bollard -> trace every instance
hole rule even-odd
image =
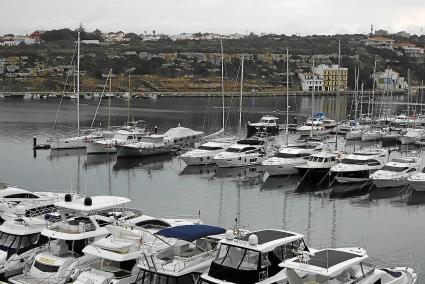
[[[33,140],[33,147],[34,147],[37,145],[36,141],[37,143],[37,139],[34,135]]]
[[[158,131],[158,127],[156,125],[154,128],[154,132],[156,135]]]

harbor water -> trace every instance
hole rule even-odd
[[[200,213],[203,222],[224,227],[233,226],[236,218],[241,225],[251,229],[274,228],[290,230],[304,234],[307,242],[314,247],[341,246],[364,246],[370,255],[379,259],[395,259],[405,263],[413,261],[415,267],[425,267],[425,242],[423,236],[425,229],[425,196],[402,189],[379,191],[373,190],[365,195],[331,199],[329,189],[296,194],[295,190],[301,177],[297,176],[269,178],[260,167],[221,169],[213,167],[188,167],[176,156],[163,156],[134,159],[118,159],[113,155],[86,155],[84,150],[56,151],[45,150],[32,152],[32,139],[36,135],[38,143],[45,143],[49,137],[76,135],[77,116],[75,100],[63,100],[54,131],[52,129],[60,99],[30,100],[7,98],[0,101],[0,181],[34,191],[78,192],[85,195],[117,195],[132,198],[131,206],[142,209],[146,214],[157,216],[192,216]],[[160,97],[156,100],[150,99],[131,100],[129,110],[127,101],[123,99],[111,100],[111,125],[122,125],[129,115],[131,119],[146,121],[152,130],[156,125],[161,133],[178,125],[211,133],[222,127],[221,99],[217,97]],[[285,97],[270,97],[247,97],[243,104],[243,123],[257,120],[264,114],[276,113],[284,123],[286,115],[281,112],[287,107]],[[353,106],[351,98],[322,97],[315,100],[314,111],[322,111],[332,118],[343,119]],[[290,98],[290,123],[303,121],[311,112],[311,99],[307,96]],[[226,124],[229,132],[238,135],[239,99],[227,97],[226,102]],[[81,126],[90,126],[99,100],[81,100]],[[108,100],[101,103],[94,125],[106,127],[108,123]],[[406,105],[388,104],[387,108],[395,112],[402,112]],[[363,145],[359,143],[346,147],[374,147],[371,143]],[[366,97],[363,104],[363,113],[368,111],[368,102]],[[344,140],[338,137],[338,147],[344,147]],[[404,97],[393,97],[393,102],[402,102]],[[421,149],[414,149],[417,155],[422,155]],[[375,113],[382,105],[375,103]],[[393,146],[393,152],[397,152],[399,146]],[[421,276],[418,283],[422,283],[425,279]],[[330,138],[333,144],[337,139]]]

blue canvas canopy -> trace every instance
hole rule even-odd
[[[218,227],[207,225],[181,225],[183,226],[178,226],[166,228],[159,231],[154,234],[183,240],[191,242],[204,237],[225,233],[225,229]]]

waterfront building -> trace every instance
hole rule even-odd
[[[318,74],[319,74],[323,81],[323,91],[329,91],[346,90],[347,88],[348,68],[344,68],[337,65],[329,65],[321,64],[316,67],[313,71]]]
[[[313,86],[315,86],[315,91],[322,91],[323,89],[323,77],[319,74],[314,74],[314,76],[312,72],[309,72],[305,73],[299,73],[298,75],[301,81],[302,90],[305,91],[311,91],[313,90]]]
[[[374,81],[376,89],[381,90],[399,90],[407,88],[407,84],[404,79],[404,77],[401,77],[399,73],[391,69],[387,69],[384,71],[380,72],[376,72],[374,76]]]

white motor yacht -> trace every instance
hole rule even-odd
[[[93,140],[89,140],[86,144],[87,149],[86,152],[88,154],[103,154],[116,153],[115,145],[122,145],[128,143],[135,142],[139,141],[140,137],[146,136],[145,121],[132,121],[126,123],[123,127],[117,130],[113,131],[113,135],[112,138],[97,139]]]
[[[268,157],[265,149],[264,140],[256,140],[244,139],[246,140],[241,140],[231,146],[225,151],[215,155],[212,160],[220,167],[239,167],[244,166],[255,165],[259,164]]]
[[[168,228],[159,231],[154,234],[160,238],[172,238],[178,241],[166,248],[166,249],[153,253],[144,252],[137,266],[140,270],[137,278],[142,283],[197,283],[199,276],[207,270],[214,259],[216,254],[218,241],[224,238],[225,230],[221,228],[207,225],[187,225]]]
[[[24,216],[29,217],[38,216],[55,211],[56,209],[54,203],[64,199],[65,194],[49,192],[33,192],[4,184],[0,184],[0,219],[3,220],[13,219],[17,218],[17,214],[21,214],[22,210],[24,210]],[[15,207],[20,204],[19,208]],[[18,212],[14,211],[18,210]]]
[[[60,220],[60,216],[53,214],[41,215],[34,217],[25,217],[25,209],[23,205],[16,205],[15,207],[14,214],[16,214],[16,218],[6,220],[0,227],[0,274],[2,278],[12,276],[21,273],[24,268],[24,264],[37,249],[47,243],[48,239],[40,234],[44,230],[49,222]]]
[[[247,127],[247,138],[254,136],[266,134],[268,136],[274,136],[278,135],[279,131],[278,121],[279,119],[278,117],[269,115],[266,115],[261,118],[259,122],[255,123],[248,122]]]
[[[155,237],[155,233],[168,228],[175,226],[195,225],[195,223],[181,219],[159,219],[141,214],[132,216],[119,225],[115,226],[109,225],[105,226],[110,234],[104,238],[99,239],[83,249],[84,254],[96,257],[96,260],[82,271],[74,283],[78,283],[82,284],[89,283],[102,283],[125,284],[135,283],[140,277],[139,269],[136,265],[143,254],[148,252],[151,253],[164,250],[176,243],[175,239],[165,238],[159,239]]]
[[[422,171],[419,172],[412,175],[407,179],[409,183],[411,188],[416,191],[423,192],[421,191],[425,191],[425,168],[423,168]]]
[[[408,128],[404,134],[399,138],[399,141],[404,145],[408,144],[412,144],[416,142],[417,141],[421,141],[422,139],[425,135],[425,130],[421,128]]]
[[[350,121],[346,121],[338,125],[334,128],[334,132],[338,133],[339,134],[345,134],[345,135],[349,132],[354,130],[358,127],[358,123],[354,120],[348,120]]]
[[[362,132],[361,136],[361,140],[362,142],[373,141],[381,140],[383,133],[383,131],[379,129],[369,129],[371,130],[366,130]]]
[[[262,165],[267,172],[268,172],[270,176],[287,175],[299,173],[295,166],[298,165],[302,165],[306,164],[309,156],[313,154],[318,153],[324,148],[324,144],[320,142],[306,142],[304,143],[299,143],[286,145],[279,149],[279,150],[275,156],[265,160],[262,163]]]
[[[242,284],[271,283],[286,283],[286,278],[285,269],[278,266],[283,260],[294,258],[296,250],[309,251],[303,240],[303,235],[292,232],[280,230],[267,229],[253,232],[240,236],[235,235],[232,230],[226,232],[226,238],[220,242],[219,248],[215,258],[210,267],[208,272],[202,275],[197,284],[223,284],[227,283]]]
[[[195,131],[189,128],[183,127],[179,125],[178,126],[178,127],[171,128],[166,132],[163,134],[164,138],[164,141],[168,144],[172,144],[175,146],[191,146],[201,141],[205,132],[199,131]]]
[[[308,160],[306,164],[294,166],[296,167],[301,175],[307,177],[307,176],[311,179],[322,178],[326,175],[330,174],[330,169],[334,166],[339,163],[339,159],[342,157],[340,153],[336,153],[325,151],[315,154],[311,155]]]
[[[119,145],[114,146],[117,150],[117,157],[137,157],[157,155],[171,153],[173,149],[173,147],[171,143],[166,142],[164,135],[152,134],[154,135],[144,136],[140,137],[139,141],[137,142]]]
[[[357,129],[353,129],[347,132],[345,137],[347,141],[348,140],[361,140],[363,131],[362,129],[356,128]]]
[[[280,266],[286,269],[286,273],[289,284],[331,283],[340,284],[346,283],[371,284],[414,284],[417,280],[417,275],[413,269],[408,267],[380,268],[376,268],[372,263],[368,261],[369,257],[364,249],[360,248],[330,248],[326,249],[322,249],[313,253],[300,252],[296,257],[282,262]]]
[[[228,149],[228,148],[235,143],[231,141],[212,141],[204,143],[197,148],[189,151],[181,155],[180,157],[188,166],[195,165],[207,165],[214,164],[213,157],[217,154],[222,152]]]
[[[330,169],[331,173],[335,176],[336,181],[340,183],[348,183],[363,182],[369,180],[369,175],[377,170],[382,168],[387,161],[389,154],[387,150],[381,149],[377,149],[375,150],[366,150],[355,152],[346,156],[345,158],[341,159],[340,163],[335,165]]]
[[[23,274],[17,275],[8,280],[13,283],[28,284],[37,282],[48,283],[66,283],[76,279],[80,271],[91,264],[97,257],[90,255],[84,255],[82,251],[86,245],[106,236],[109,232],[105,226],[109,224],[113,224],[117,222],[118,212],[124,210],[123,206],[131,200],[123,197],[111,196],[95,196],[83,198],[81,197],[69,198],[55,204],[59,209],[62,220],[50,225],[43,230],[41,234],[50,240],[47,245],[38,249],[32,256],[29,262],[29,266],[25,267]]]
[[[296,130],[301,136],[320,136],[325,135],[329,133],[329,130],[325,128],[322,121],[312,120],[314,121],[309,120],[303,125],[298,127]]]
[[[388,188],[405,186],[409,183],[408,178],[419,171],[420,164],[418,157],[406,157],[402,158],[398,158],[394,159],[390,162],[385,164],[383,168],[370,175],[370,177],[377,188]]]

